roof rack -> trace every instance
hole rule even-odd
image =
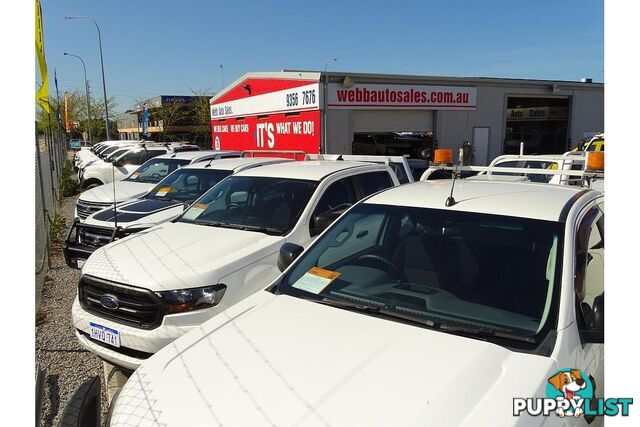
[[[451,171],[455,173],[466,171],[471,172],[493,172],[502,174],[545,175],[568,175],[580,178],[584,186],[586,181],[588,185],[593,179],[605,179],[604,171],[575,170],[559,169],[542,169],[509,167],[489,166],[473,166],[451,165],[443,165],[431,164],[429,169],[434,170],[444,170]]]
[[[302,156],[302,160],[306,160],[308,155],[307,152],[300,150],[245,150],[241,152],[241,158],[250,157],[256,157],[256,154],[269,154],[267,155],[278,154],[293,155],[293,160],[298,160],[298,156]]]

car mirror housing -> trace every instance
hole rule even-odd
[[[292,243],[288,242],[283,244],[280,249],[278,257],[277,262],[278,269],[282,272],[302,253],[304,249],[302,246]]]

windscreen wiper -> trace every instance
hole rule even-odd
[[[422,326],[432,327],[436,324],[433,321],[417,316],[392,310],[390,310],[388,306],[374,303],[374,305],[365,304],[342,300],[337,300],[328,298],[324,298],[320,300],[312,299],[311,301],[322,304],[354,311],[362,312],[368,314],[378,315],[385,318],[396,319],[410,322]]]
[[[260,232],[271,235],[280,235],[282,234],[282,230],[276,228],[260,226],[253,226],[245,225],[240,227],[238,228],[240,228],[247,231],[253,231]]]
[[[513,334],[489,328],[478,328],[441,323],[437,325],[437,328],[443,331],[457,334],[461,334],[469,336],[474,336],[489,337],[502,338],[521,341],[531,343],[537,342],[534,338],[530,337]]]

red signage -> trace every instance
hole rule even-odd
[[[241,118],[217,119],[212,120],[212,148],[218,150],[279,150],[287,150],[304,151],[311,154],[319,153],[320,143],[320,110],[252,116],[248,116]]]

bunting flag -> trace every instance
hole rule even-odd
[[[61,129],[62,127],[63,129],[62,118],[61,120],[60,102],[58,86],[56,69],[54,67],[54,81],[56,92],[56,98],[57,102],[56,109],[56,118]]]
[[[41,87],[36,91],[36,100],[43,110],[50,113],[48,89],[48,80],[47,67],[45,59],[44,46],[44,41],[40,0],[35,0],[35,19],[36,28],[35,35],[36,37],[35,42],[42,83]]]

